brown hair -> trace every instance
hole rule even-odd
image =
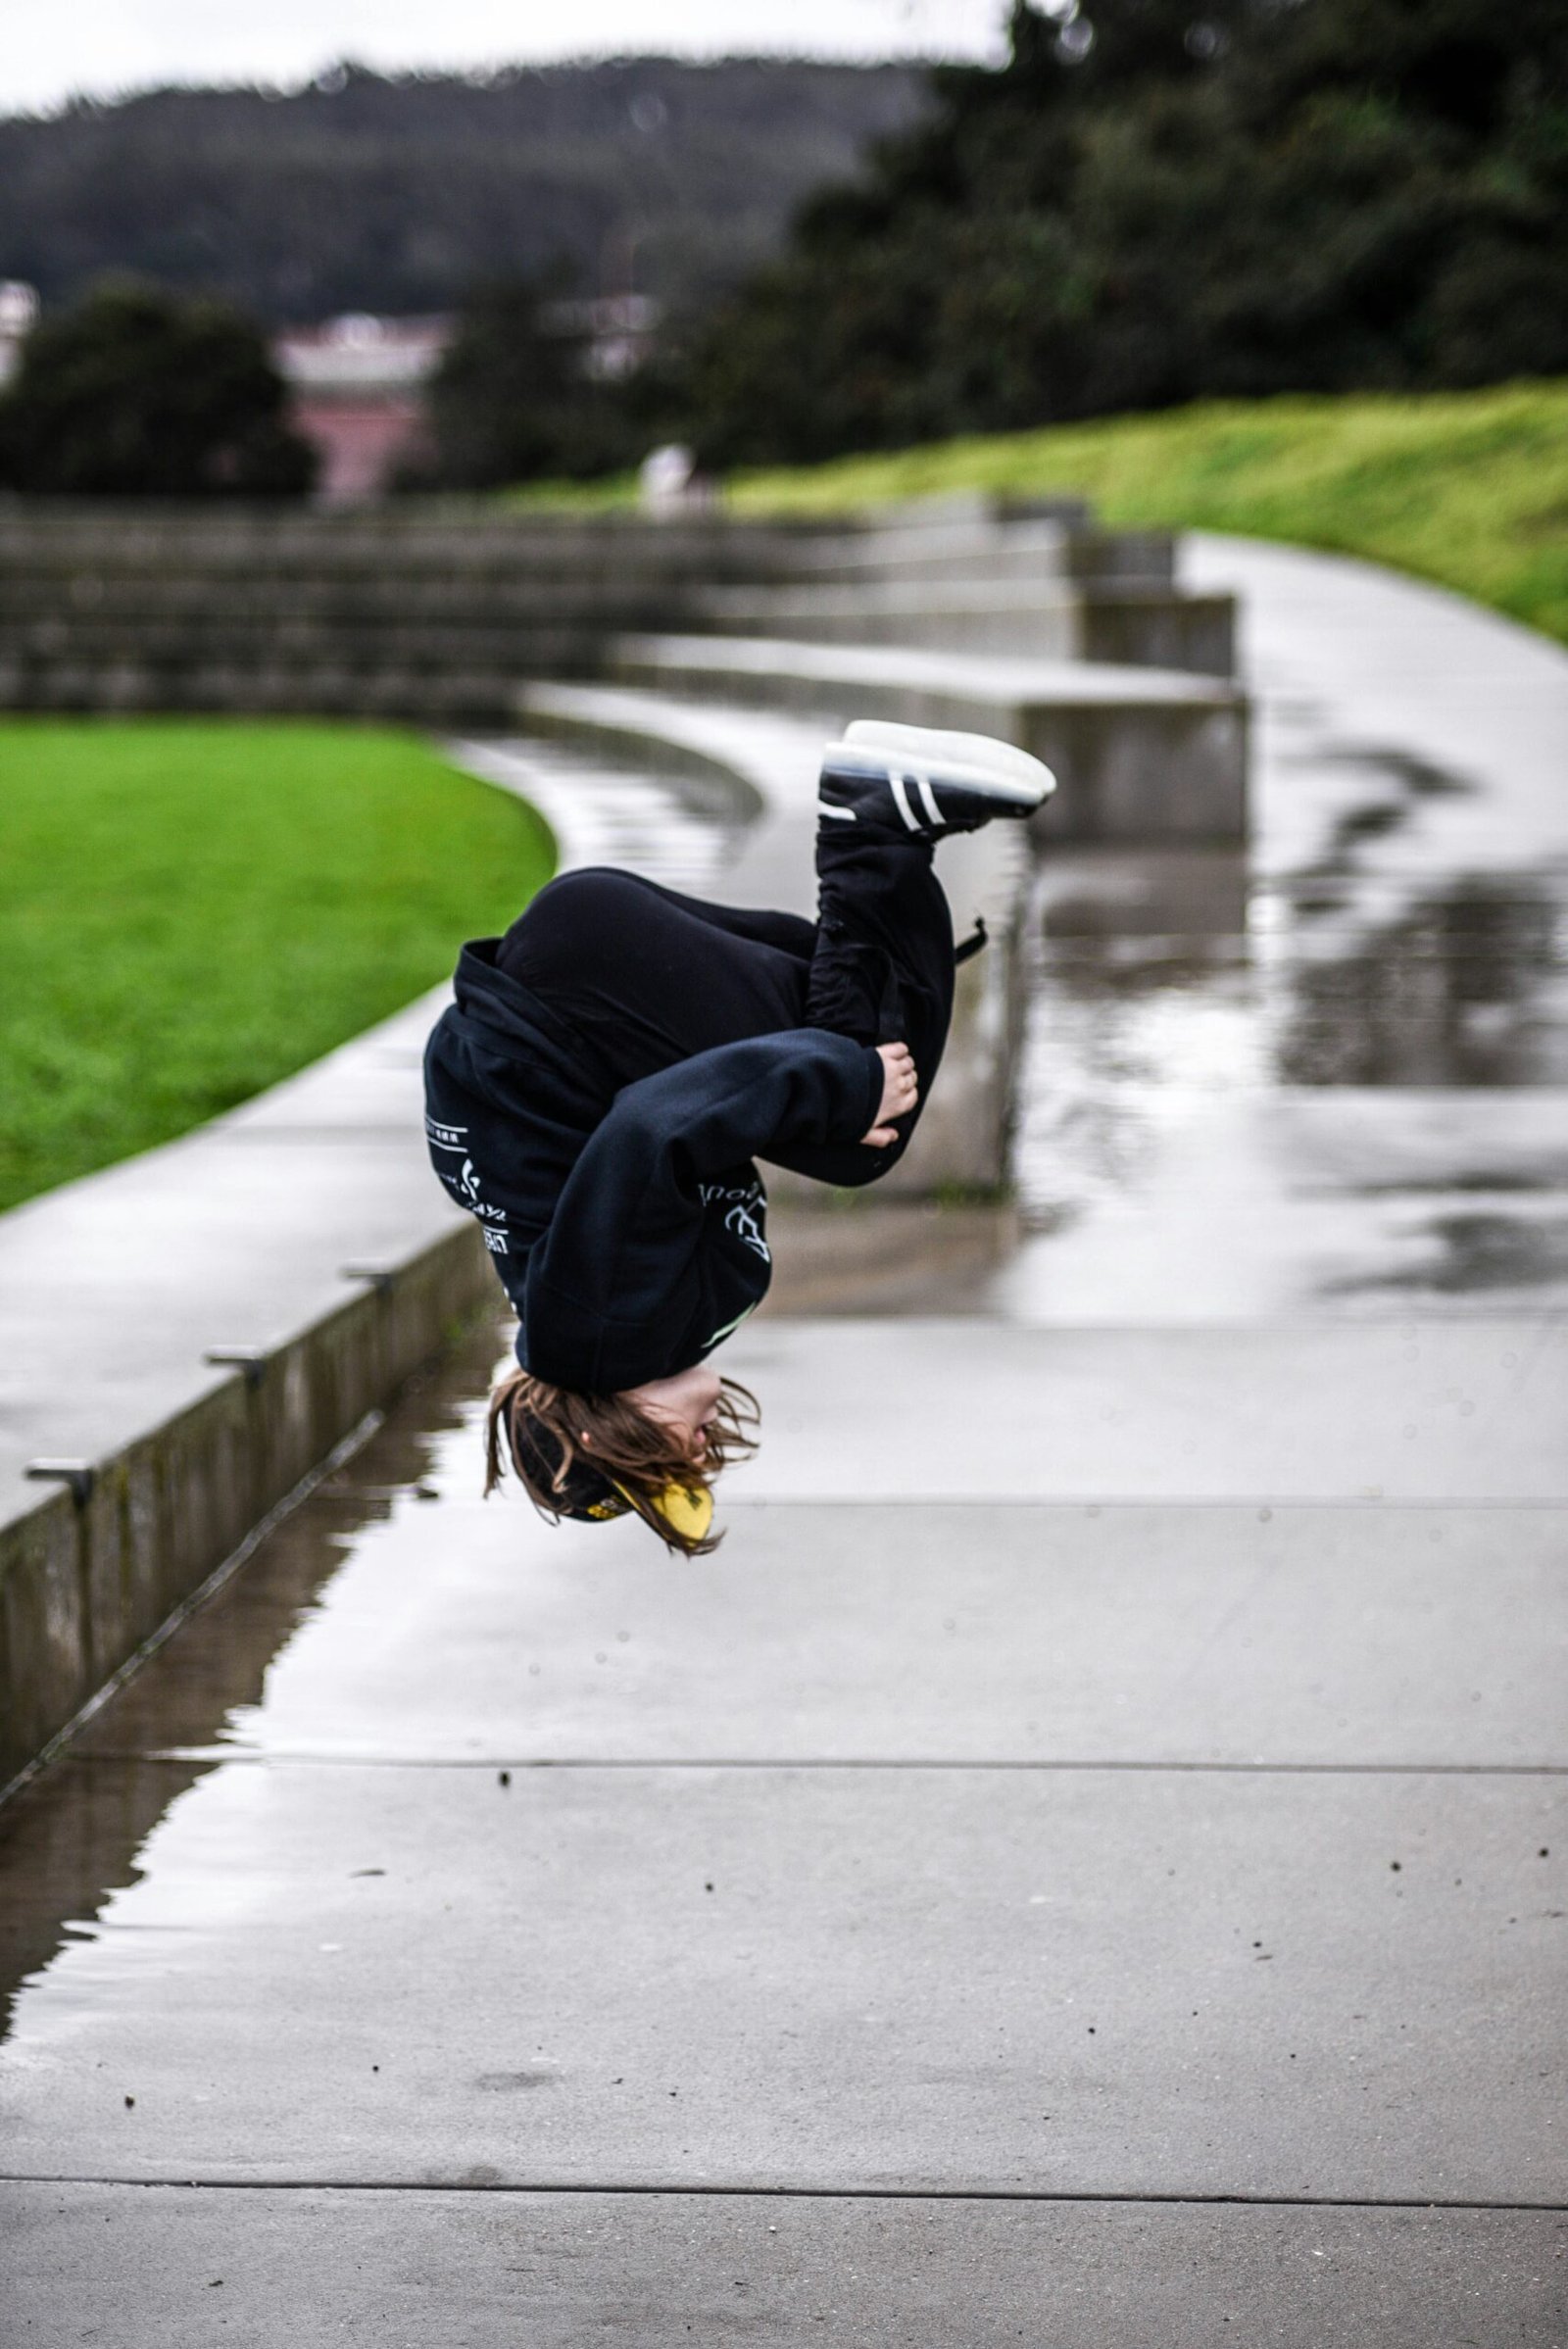
[[[726,1378],[701,1459],[690,1456],[676,1432],[620,1394],[583,1395],[551,1386],[519,1368],[502,1379],[491,1394],[486,1422],[486,1497],[502,1483],[508,1462],[538,1511],[553,1521],[573,1513],[567,1493],[575,1466],[605,1480],[671,1550],[689,1556],[709,1554],[719,1545],[721,1533],[699,1540],[678,1532],[654,1506],[655,1497],[672,1483],[709,1493],[724,1466],[756,1449],[760,1408],[750,1390]],[[560,1456],[552,1471],[551,1452]]]

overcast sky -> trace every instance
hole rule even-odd
[[[297,83],[343,57],[380,68],[455,67],[652,51],[694,55],[779,52],[848,59],[909,55],[976,57],[998,54],[1004,0],[575,0],[548,6],[541,0],[273,0],[257,10],[237,8],[228,0],[0,0],[0,113],[51,108],[75,92],[103,96],[171,81]]]

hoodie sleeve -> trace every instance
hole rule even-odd
[[[609,1394],[675,1368],[668,1356],[703,1306],[701,1183],[761,1153],[808,1145],[857,1141],[873,1124],[882,1095],[883,1066],[875,1051],[827,1030],[798,1029],[716,1048],[623,1088],[576,1160],[556,1204],[548,1230],[530,1252],[523,1318],[528,1365],[537,1377],[576,1392]]]

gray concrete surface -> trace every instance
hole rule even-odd
[[[1443,592],[1366,565],[1247,542],[1197,538],[1183,550],[1189,584],[1239,591],[1253,721],[1252,837],[1247,858],[1055,849],[1044,864],[1016,1167],[1027,1242],[986,1301],[1023,1318],[1130,1323],[1562,1312],[1568,1290],[1568,654],[1540,636]]]
[[[516,1509],[471,1498],[473,1444],[467,1434],[422,1485],[443,1494],[439,1517],[407,1490],[376,1506],[343,1479],[283,1527],[240,1583],[182,1635],[178,1667],[151,1670],[80,1738],[78,1754],[472,1762],[698,1762],[727,1755],[776,1762],[1041,1764],[1187,1768],[1560,1770],[1568,1766],[1567,1651],[1555,1602],[1567,1562],[1562,1512],[1550,1507],[1035,1504],[990,1510],[978,1544],[964,1504],[773,1505],[749,1499],[738,1474],[724,1548],[671,1576],[653,1575],[635,1529],[548,1529]],[[216,1695],[227,1693],[225,1652],[331,1577],[310,1636],[270,1663],[264,1704],[232,1700],[220,1745],[209,1742]],[[427,1668],[436,1641],[466,1694],[460,1713]]]
[[[1568,1491],[1568,1327],[1554,1316],[1533,1324],[1437,1321],[1122,1329],[1006,1324],[982,1320],[825,1321],[758,1319],[730,1343],[725,1367],[770,1397],[769,1445],[746,1476],[747,1493],[771,1499],[1037,1501],[1058,1499],[1556,1501]]]
[[[101,1458],[215,1387],[206,1349],[242,1345],[267,1348],[354,1293],[345,1265],[392,1263],[455,1228],[459,1219],[430,1181],[417,1145],[418,1064],[437,997],[405,1011],[302,1074],[188,1137],[30,1201],[0,1219],[0,1510],[40,1496],[22,1480],[25,1462],[39,1452]]]
[[[502,722],[518,674],[591,673],[608,635],[625,627],[663,625],[688,609],[690,590],[716,578],[770,579],[793,547],[792,530],[714,515],[656,522],[638,514],[537,516],[463,501],[399,501],[373,515],[39,505],[0,515],[0,705],[39,710],[285,711],[397,718],[448,725]]]
[[[127,2344],[210,2337],[213,2302],[262,2343],[351,2321],[388,2334],[435,2321],[481,2344],[615,2326],[649,2339],[754,2337],[845,2339],[1223,2340],[1240,2324],[1270,2342],[1557,2341],[1563,2318],[1560,1981],[1565,1840],[1561,1507],[1154,1502],[998,1506],[977,1477],[960,1503],[811,1498],[807,1402],[824,1417],[878,1372],[908,1471],[932,1386],[924,1324],[778,1324],[753,1344],[800,1343],[801,1384],[775,1354],[769,1443],[714,1562],[664,1567],[628,1527],[549,1533],[519,1503],[473,1500],[482,1348],[393,1417],[12,1811],[0,1863],[0,1979],[20,1985],[0,2067],[0,2208],[24,2339],[53,2345],[107,2320]],[[1350,1421],[1397,1371],[1375,1359],[1352,1396],[1322,1355],[1303,1367]],[[807,1361],[834,1362],[843,1395],[808,1389]]]
[[[12,2177],[217,2181],[929,2190],[1563,2204],[1567,2200],[1557,1977],[1564,1897],[1566,1806],[1560,1777],[804,1768],[548,1768],[525,1772],[281,1762],[219,1767],[174,1801],[143,1857],[142,1880],[23,1997],[0,2075],[5,2169]]]
[[[364,2335],[402,2349],[457,2338],[476,2349],[575,2349],[603,2333],[659,2349],[748,2341],[788,2349],[804,2342],[908,2343],[963,2341],[967,2349],[1124,2349],[1154,2336],[1203,2349],[1432,2349],[1436,2342],[1537,2349],[1563,2338],[1564,2222],[1536,2214],[893,2199],[772,2199],[694,2195],[330,2193],[39,2186],[10,2189],[4,2205],[18,2271],[14,2307],[19,2341],[62,2340],[61,2307],[75,2310],[87,2334],[123,2340],[126,2274],[147,2334],[165,2349],[207,2349],[223,2337],[268,2341],[286,2310],[290,2349],[319,2349]]]
[[[395,717],[447,726],[502,724],[518,676],[596,674],[609,640],[621,630],[703,626],[707,590],[743,582],[754,596],[784,580],[806,595],[834,594],[834,581],[869,602],[889,579],[963,575],[1011,583],[1038,605],[1065,591],[1086,599],[1087,624],[1072,641],[1092,656],[1211,667],[1226,659],[1227,614],[1187,612],[1172,593],[1169,536],[1095,531],[1080,502],[1015,515],[994,500],[970,499],[906,516],[854,515],[805,524],[727,516],[511,513],[468,500],[401,500],[378,514],[241,513],[34,505],[0,516],[0,704],[13,708],[124,710],[180,709]],[[1007,612],[1000,605],[982,628],[981,650],[1006,642]]]

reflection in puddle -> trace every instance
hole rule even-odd
[[[1317,770],[1343,769],[1393,782],[1402,790],[1420,799],[1471,793],[1480,787],[1472,779],[1399,747],[1371,744],[1339,743],[1314,747],[1300,761]]]
[[[396,1506],[415,1506],[444,1434],[464,1424],[487,1389],[499,1346],[488,1322],[433,1376],[413,1383],[378,1434],[282,1523],[245,1565],[116,1695],[59,1762],[0,1811],[0,2038],[9,2029],[17,1994],[68,1942],[96,1940],[98,1921],[115,1895],[142,1882],[142,1850],[172,1805],[244,1740],[244,1719],[263,1703],[270,1671],[315,1615],[363,1529],[388,1518]]]
[[[1332,1293],[1349,1296],[1374,1291],[1459,1295],[1495,1290],[1526,1289],[1568,1281],[1568,1217],[1555,1216],[1533,1221],[1521,1217],[1480,1212],[1434,1217],[1425,1229],[1436,1252],[1431,1262],[1404,1270],[1390,1270],[1334,1285]]]
[[[1219,1082],[1301,1086],[1510,1087],[1568,1083],[1568,966],[1563,909],[1541,882],[1489,876],[1461,881],[1371,931],[1347,918],[1346,906],[1309,894],[1299,901],[1271,890],[1253,902],[1251,921],[1226,933],[1148,932],[1152,898],[1137,901],[1132,931],[1115,931],[1116,894],[1046,903],[1049,931],[1035,973],[1036,1022],[1065,1060],[1145,1083]]]
[[[1443,895],[1426,899],[1375,936],[1335,952],[1334,943],[1286,958],[1274,1010],[1273,1052],[1278,1082],[1303,1085],[1508,1086],[1555,1084],[1568,1079],[1568,978],[1562,943],[1563,912],[1541,885],[1522,877],[1509,883],[1492,876],[1460,881]]]
[[[1555,849],[1530,863],[1528,840],[1511,841],[1516,868],[1489,867],[1484,793],[1473,779],[1390,746],[1303,740],[1304,727],[1264,763],[1250,853],[1055,851],[1040,872],[1015,1172],[1029,1259],[997,1301],[1049,1319],[1255,1318],[1281,1312],[1453,1310],[1467,1297],[1525,1311],[1568,1290],[1560,1228],[1537,1203],[1568,1192],[1568,868]]]

